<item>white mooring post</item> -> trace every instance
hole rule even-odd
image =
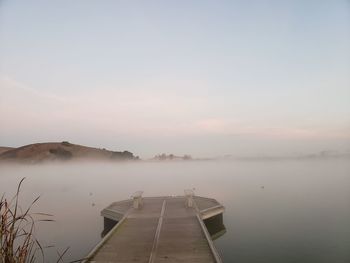
[[[135,192],[132,196],[133,202],[133,208],[137,209],[141,208],[143,203],[142,201],[142,197],[143,191],[139,191]]]
[[[193,201],[194,191],[190,189],[188,189],[184,190],[184,191],[186,199],[186,206],[189,207],[193,207]]]

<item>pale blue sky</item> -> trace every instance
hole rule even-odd
[[[350,1],[124,1],[35,1],[2,0],[0,7],[0,145],[18,146],[38,141],[67,141],[118,150],[128,149],[144,157],[161,152],[188,153],[198,156],[229,154],[241,155],[305,153],[324,150],[350,150]]]

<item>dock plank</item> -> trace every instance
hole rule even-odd
[[[132,262],[136,263],[141,262],[149,263],[158,262],[166,262],[170,263],[181,262],[221,262],[218,258],[214,256],[211,240],[203,231],[203,225],[195,207],[186,207],[186,197],[168,197],[144,198],[142,207],[139,209],[129,207],[123,220],[112,230],[107,239],[104,240],[89,257],[88,262],[116,262],[127,263]],[[122,201],[118,207],[118,201],[106,208],[127,211],[126,206],[127,202]],[[209,206],[202,203],[200,208],[206,208]],[[216,205],[214,202],[209,202]]]
[[[167,205],[165,211],[162,230],[160,234],[159,243],[157,251],[156,262],[215,262],[204,234],[201,229],[196,216],[196,211],[192,208],[184,207],[185,199],[181,198],[174,198],[167,200]]]

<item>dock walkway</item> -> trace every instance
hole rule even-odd
[[[179,197],[151,197],[143,198],[141,207],[133,208],[131,199],[119,202],[115,202],[101,212],[105,219],[110,220],[118,221],[117,224],[91,252],[88,256],[87,262],[143,262],[147,263],[160,262],[222,262],[203,222],[203,219],[223,213],[224,209],[216,200],[212,199],[195,196],[193,199],[194,203],[193,207],[186,206],[186,197],[183,196]]]

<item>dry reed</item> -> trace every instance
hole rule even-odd
[[[19,204],[19,196],[22,183],[25,178],[23,178],[18,185],[16,194],[10,201],[3,195],[0,200],[0,263],[30,263],[37,262],[39,258],[44,262],[44,257],[43,248],[34,235],[35,223],[39,221],[53,221],[50,219],[45,219],[35,220],[34,216],[38,215],[48,217],[52,216],[44,213],[31,213],[30,211],[33,205],[38,201],[39,197],[36,198],[29,206],[26,210],[22,210]]]

